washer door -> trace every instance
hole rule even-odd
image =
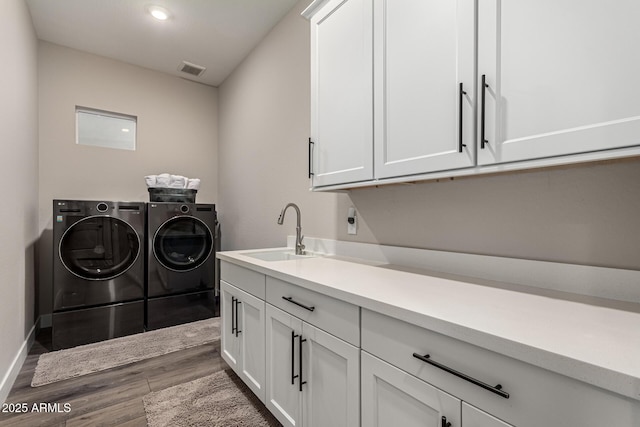
[[[200,266],[209,258],[213,248],[213,237],[211,231],[207,225],[197,218],[189,216],[179,216],[171,219],[162,224],[155,233],[153,240],[153,251],[156,258],[161,265],[170,270],[181,272],[190,271]]]
[[[140,239],[135,230],[123,220],[108,216],[90,216],[77,221],[67,229],[61,238],[59,245],[59,256],[65,268],[78,277],[89,280],[108,280],[116,277],[126,272],[136,261],[140,252]]]

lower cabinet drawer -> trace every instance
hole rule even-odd
[[[246,268],[241,267],[225,261],[221,261],[221,279],[252,295],[264,300],[265,298],[265,275]]]
[[[360,336],[359,307],[351,304],[313,291],[305,288],[267,276],[266,281],[266,301],[270,304],[279,308],[284,311],[341,339],[357,347],[360,347]]]
[[[361,320],[361,333],[362,349],[474,406],[518,427],[538,427],[543,425],[593,427],[608,425],[637,427],[640,420],[640,402],[604,390],[576,380],[446,336],[366,309],[362,309]],[[438,366],[428,362],[435,362]]]

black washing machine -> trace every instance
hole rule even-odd
[[[147,204],[147,272],[146,295],[146,329],[151,330],[204,319],[219,315],[218,293],[216,283],[216,259],[217,233],[219,229],[215,204],[178,203],[170,202],[152,202]]]
[[[53,290],[52,345],[55,350],[137,333],[144,331],[144,282],[145,202],[86,201],[74,200],[53,200]]]

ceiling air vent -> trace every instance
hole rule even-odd
[[[201,66],[184,61],[183,61],[180,67],[179,66],[179,71],[198,77],[202,75],[206,69],[206,68]]]

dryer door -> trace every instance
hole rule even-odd
[[[183,272],[192,270],[203,264],[209,257],[213,250],[213,236],[211,231],[205,223],[197,218],[189,216],[178,216],[168,220],[159,227],[153,238],[153,253],[159,263],[169,270]]]
[[[61,238],[59,245],[59,256],[65,268],[78,277],[89,280],[108,280],[119,276],[127,271],[136,261],[140,252],[140,240],[138,235],[132,227],[123,220],[108,216],[89,216],[76,222],[68,228]]]

